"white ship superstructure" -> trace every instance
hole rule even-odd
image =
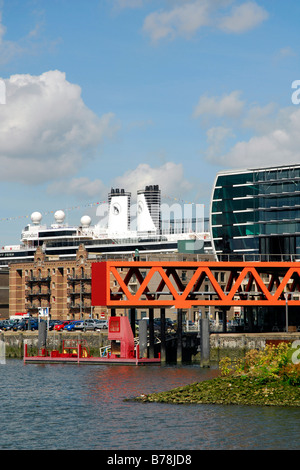
[[[56,211],[54,215],[54,223],[49,226],[43,223],[41,213],[36,211],[31,214],[31,223],[23,229],[20,245],[12,245],[3,247],[0,251],[0,267],[4,267],[13,262],[32,261],[37,246],[41,246],[49,259],[66,259],[75,258],[79,245],[83,243],[90,256],[96,257],[110,257],[114,255],[133,255],[137,249],[141,253],[174,252],[178,251],[178,243],[186,241],[186,246],[196,242],[197,247],[203,248],[203,252],[211,252],[210,233],[204,230],[198,231],[197,227],[204,227],[204,220],[186,223],[183,219],[178,225],[178,221],[169,221],[168,230],[162,229],[160,191],[158,186],[154,185],[137,192],[137,203],[131,206],[131,194],[121,189],[112,189],[108,196],[108,215],[104,226],[102,221],[92,226],[90,215],[82,215],[79,226],[69,226],[65,221],[65,213],[61,210]]]

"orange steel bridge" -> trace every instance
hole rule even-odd
[[[92,263],[92,305],[99,305],[111,308],[126,307],[131,308],[135,307],[162,308],[173,306],[178,309],[186,309],[196,306],[218,306],[222,308],[237,306],[283,306],[287,304],[291,306],[300,306],[300,263],[294,262],[192,262],[186,261],[180,262],[124,261],[107,261]],[[225,284],[218,282],[216,273],[225,272]]]

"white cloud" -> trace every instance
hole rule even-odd
[[[260,24],[268,18],[268,14],[265,9],[264,9],[252,1],[250,1],[238,6],[233,7],[230,15],[224,17],[220,20],[219,27],[222,30],[228,33],[242,33],[250,30],[254,28]]]
[[[5,38],[7,28],[2,22],[2,13],[0,10],[0,64],[2,65],[8,63],[21,56],[35,54],[36,52],[55,47],[59,40],[50,40],[42,37],[41,33],[44,22],[42,17],[43,13],[36,10],[32,11],[36,19],[36,23],[27,34],[12,41]],[[0,2],[0,9],[3,2]]]
[[[168,11],[153,12],[146,17],[144,24],[144,31],[148,33],[154,41],[169,36],[172,38],[178,35],[190,35],[200,28],[209,24],[209,18],[210,4],[208,0],[204,0],[202,1],[197,1],[186,3],[180,6],[176,6],[172,9]]]
[[[136,199],[137,191],[143,189],[148,185],[159,185],[162,195],[170,196],[179,194],[183,195],[187,192],[192,189],[192,185],[184,176],[184,172],[182,164],[177,164],[173,162],[168,162],[158,167],[152,167],[146,163],[139,164],[135,169],[129,170],[122,175],[115,177],[107,186],[99,179],[92,180],[87,177],[76,177],[69,179],[62,179],[51,183],[48,187],[48,194],[62,194],[73,195],[82,198],[88,197],[106,200],[109,191],[111,187],[123,189],[130,192],[133,201]]]
[[[137,190],[144,189],[146,185],[151,185],[156,184],[160,187],[162,194],[168,195],[177,194],[181,194],[191,189],[191,184],[184,177],[184,173],[182,164],[177,164],[173,162],[168,162],[159,167],[153,168],[148,164],[146,163],[139,164],[134,170],[129,170],[122,175],[118,177],[113,181],[112,186],[122,188],[132,193],[132,197],[134,198],[137,192]]]
[[[224,167],[241,168],[279,164],[299,163],[300,159],[300,108],[296,106],[281,108],[275,103],[269,103],[262,106],[256,103],[248,104],[240,99],[240,93],[235,91],[220,98],[201,97],[194,111],[194,117],[201,117],[201,123],[202,129],[206,129],[207,147],[205,154],[206,160]]]
[[[109,113],[99,117],[86,107],[81,97],[81,91],[80,87],[67,81],[64,73],[57,71],[44,72],[41,76],[23,75],[14,75],[5,80],[6,88],[6,104],[1,106],[0,123],[0,163],[2,170],[0,174],[0,179],[30,183],[50,181],[68,175],[76,174],[84,163],[84,159],[93,156],[96,150],[105,137],[111,137],[115,129],[113,122],[113,114]]]
[[[264,133],[262,129],[247,140],[239,140],[225,153],[213,152],[214,147],[209,147],[206,156],[209,161],[228,167],[240,167],[245,168],[249,167],[275,165],[299,163],[300,159],[300,110],[291,107],[286,109],[280,110],[274,115],[273,120],[269,119],[268,123],[264,128]],[[257,121],[254,130],[259,129],[259,122],[263,122],[263,112],[260,117],[262,121]]]
[[[182,36],[189,37],[202,28],[205,27],[215,28],[228,33],[241,33],[251,30],[268,18],[268,13],[254,1],[246,2],[239,5],[234,5],[230,11],[227,10],[232,4],[234,0],[195,0],[176,3],[170,10],[160,10],[149,14],[145,19],[143,27],[144,32],[148,34],[154,42],[164,38],[169,38],[173,39],[177,36]]]
[[[251,106],[249,110],[245,114],[241,122],[243,127],[251,129],[260,134],[268,132],[274,128],[274,123],[279,119],[282,112],[279,111],[278,106],[274,103],[269,103],[264,106],[260,106],[255,104]]]
[[[198,103],[195,108],[194,113],[194,117],[207,116],[212,116],[220,118],[225,117],[233,118],[237,118],[241,115],[244,106],[244,102],[239,99],[240,93],[239,91],[234,91],[227,95],[224,95],[220,98],[215,97],[201,96]]]
[[[233,133],[232,129],[227,128],[220,126],[219,126],[208,129],[207,133],[208,149],[206,155],[207,160],[214,159],[215,155],[219,155],[224,149],[224,145],[226,144],[227,139],[235,137]]]
[[[80,198],[84,197],[95,198],[93,197],[102,198],[106,198],[107,196],[108,189],[100,179],[91,180],[87,177],[80,177],[69,180],[63,180],[54,182],[49,185],[47,189],[49,194],[65,194],[74,196],[75,195]]]

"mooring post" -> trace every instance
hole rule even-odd
[[[154,358],[154,317],[154,313],[153,308],[149,308],[149,349],[149,358]]]
[[[209,319],[207,318],[201,318],[200,323],[200,344],[201,356],[200,363],[202,367],[209,367],[210,363],[210,338],[209,323]]]
[[[182,361],[182,309],[178,309],[177,312],[177,363],[181,363]]]
[[[161,308],[160,314],[161,313],[160,317],[161,319],[161,362],[166,362],[166,344],[165,325],[165,308]]]
[[[144,319],[143,319],[139,321],[139,333],[138,331],[139,337],[139,349],[140,355],[142,358],[147,357],[147,321]]]
[[[44,349],[46,348],[47,336],[47,325],[45,321],[43,320],[41,321],[39,321],[38,330],[38,350]]]

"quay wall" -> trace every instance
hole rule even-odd
[[[79,333],[56,332],[50,331],[47,335],[47,347],[50,351],[56,349],[61,351],[63,346],[63,341],[68,340],[79,340],[77,339],[85,340],[92,356],[100,356],[100,348],[104,347],[111,343],[107,339],[107,332],[77,332]],[[0,333],[0,340],[5,342],[6,357],[11,358],[23,358],[24,346],[26,340],[28,349],[28,353],[37,353],[38,345],[38,331],[34,331],[12,332],[9,331]]]
[[[270,333],[230,333],[210,334],[210,360],[213,361],[219,362],[219,360],[225,357],[229,357],[233,360],[242,358],[249,350],[254,349],[261,350],[268,344],[277,344],[283,341],[292,343],[295,341],[300,340],[300,332],[289,333],[279,332],[274,332]]]
[[[222,358],[229,357],[233,360],[242,358],[251,349],[263,349],[269,343],[276,344],[281,341],[289,342],[300,341],[300,332],[294,333],[275,332],[273,333],[226,333],[210,334],[210,361],[217,364]],[[107,338],[107,331],[95,332],[80,332],[76,333],[72,332],[57,332],[49,331],[47,337],[47,348],[50,350],[56,349],[60,351],[62,350],[64,340],[70,340],[85,339],[91,354],[96,357],[100,355],[100,349],[110,344]],[[26,340],[29,354],[36,354],[38,346],[38,331],[12,332],[8,331],[0,333],[0,340],[5,342],[6,357],[11,358],[23,358],[24,344]],[[185,356],[190,362],[197,362],[201,359],[200,354],[197,350],[198,339],[195,333],[192,343],[183,341],[183,347],[191,352]],[[172,347],[176,349],[176,340]]]

